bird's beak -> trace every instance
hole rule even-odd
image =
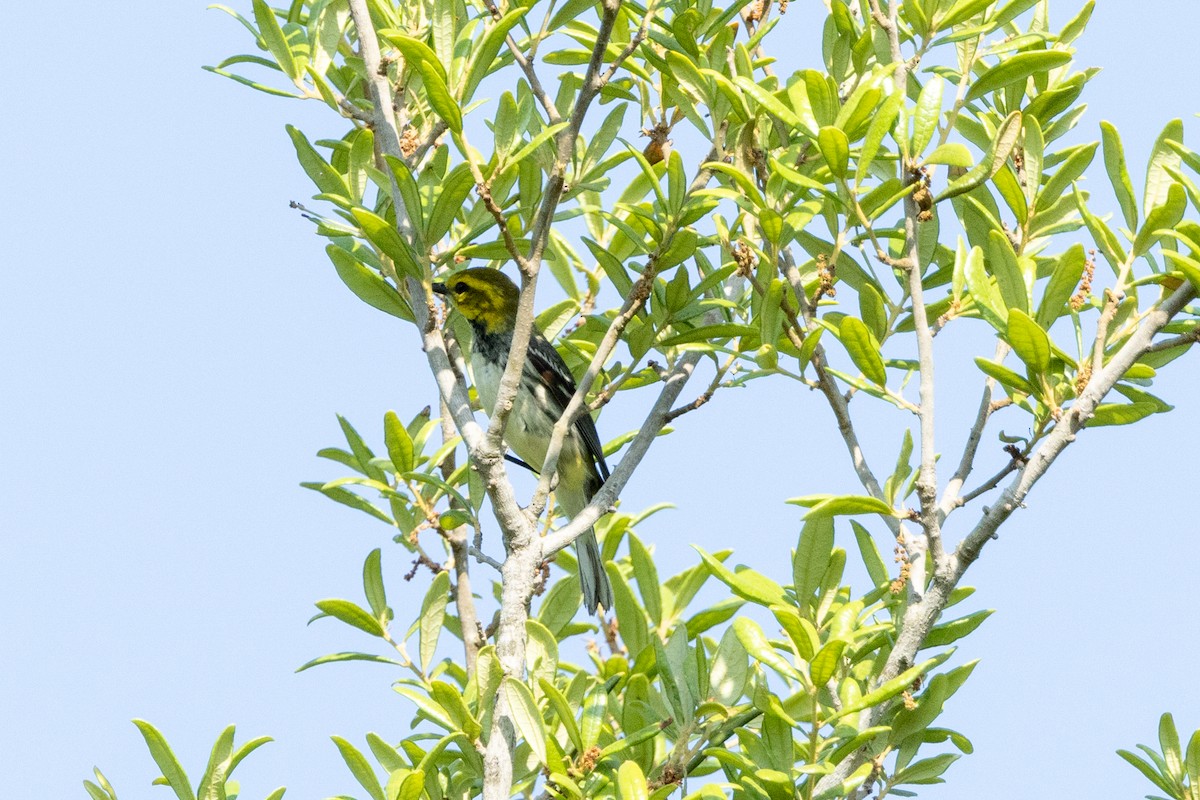
[[[446,284],[442,282],[436,282],[432,284],[432,289],[435,293],[446,296],[448,292]]]

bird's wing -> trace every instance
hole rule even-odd
[[[559,409],[565,409],[578,386],[558,351],[536,330],[530,342],[527,366],[536,373]],[[591,414],[585,411],[577,416],[574,426],[600,473],[602,480],[607,480],[610,474],[604,458],[602,445]]]

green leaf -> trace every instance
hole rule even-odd
[[[429,218],[426,230],[426,241],[437,244],[450,229],[458,215],[463,212],[465,202],[475,184],[469,166],[465,164],[458,164],[441,182],[440,190]]]
[[[387,800],[382,786],[366,758],[353,744],[339,736],[331,736],[342,757],[353,776],[373,800]]]
[[[947,753],[918,761],[893,775],[892,782],[897,785],[906,784],[925,784],[941,782],[940,776],[959,758],[959,754]]]
[[[282,70],[292,81],[297,81],[304,70],[297,60],[276,17],[274,12],[264,0],[253,0],[253,13],[261,35],[267,48]]]
[[[1131,230],[1136,229],[1138,222],[1138,208],[1127,166],[1123,148],[1118,131],[1112,124],[1106,121],[1100,121],[1105,168],[1123,214],[1127,227]]]
[[[424,84],[426,96],[433,110],[447,125],[454,134],[462,134],[463,119],[462,111],[452,95],[442,75],[443,70],[438,69],[427,61],[419,61],[416,65]]]
[[[1048,329],[1062,313],[1082,277],[1086,258],[1082,244],[1075,243],[1058,258],[1051,276],[1044,289],[1041,302],[1038,307],[1036,321],[1043,329]]]
[[[583,747],[585,751],[597,745],[606,713],[607,705],[607,694],[603,685],[597,685],[584,697],[580,728]]]
[[[391,155],[385,155],[384,158],[395,181],[403,203],[403,211],[414,228],[419,228],[424,217],[419,188],[415,178],[409,166],[401,159]],[[416,242],[416,249],[422,250],[426,249],[421,242]]]
[[[748,671],[747,653],[738,639],[735,631],[731,627],[726,629],[713,656],[709,671],[710,694],[718,703],[729,705],[741,699]]]
[[[930,670],[942,663],[953,654],[953,650],[949,650],[907,670],[903,673],[850,703],[844,705],[830,718],[826,722],[828,723],[866,708],[878,705],[892,699],[911,686],[916,679]]]
[[[1167,200],[1169,188],[1175,181],[1169,170],[1178,170],[1182,158],[1167,142],[1183,140],[1183,125],[1181,120],[1175,119],[1166,125],[1153,145],[1148,166],[1143,203],[1143,214],[1148,217],[1152,210]]]
[[[699,546],[693,545],[712,574],[732,589],[735,594],[759,605],[768,606],[784,602],[786,597],[783,588],[762,574],[750,569],[744,569],[735,573]]]
[[[849,142],[845,133],[836,127],[830,126],[823,126],[818,133],[817,141],[818,147],[830,170],[838,179],[846,178],[849,160]]]
[[[443,570],[435,576],[423,600],[420,617],[420,627],[419,650],[422,672],[427,674],[434,657],[438,641],[445,622],[445,610],[449,601],[450,579],[448,571]]]
[[[1118,750],[1117,754],[1133,766],[1162,791],[1169,796],[1176,796],[1176,789],[1156,771],[1153,767],[1138,756],[1126,750]]]
[[[634,574],[644,606],[655,627],[662,622],[662,590],[653,558],[639,537],[630,532],[629,539],[629,548]]]
[[[954,142],[938,146],[924,161],[925,164],[941,164],[966,168],[971,166],[974,162],[969,149],[964,144]]]
[[[418,261],[418,256],[411,247],[400,235],[392,224],[365,208],[356,207],[351,210],[352,216],[362,229],[366,238],[394,262],[401,273],[419,279],[423,278],[423,271]]]
[[[479,42],[471,47],[471,60],[463,85],[461,97],[464,104],[470,101],[482,80],[490,73],[507,35],[529,10],[528,6],[511,8],[498,20],[492,24]]]
[[[1161,239],[1165,232],[1175,227],[1181,220],[1186,209],[1187,199],[1185,189],[1178,183],[1172,181],[1167,188],[1165,199],[1150,210],[1147,215],[1143,226],[1138,232],[1132,247],[1131,256],[1136,258],[1144,254]]]
[[[398,472],[403,473],[412,471],[414,467],[414,451],[413,442],[406,429],[394,411],[385,412],[384,425],[385,443],[393,465]]]
[[[886,385],[886,369],[880,353],[880,346],[865,324],[856,317],[846,316],[841,319],[838,329],[839,338],[853,362],[869,380],[881,386]]]
[[[993,378],[1006,387],[1030,395],[1037,395],[1036,389],[1024,377],[1004,366],[981,357],[976,357],[974,360],[977,366],[987,375]]]
[[[857,188],[868,174],[869,168],[878,152],[884,138],[892,126],[904,102],[904,95],[902,91],[896,91],[885,100],[876,113],[868,128],[856,166],[855,187]]]
[[[546,765],[547,761],[546,731],[543,719],[530,690],[523,682],[510,678],[505,678],[501,686],[501,692],[508,705],[509,712],[517,729],[529,745],[540,764]]]
[[[866,569],[873,585],[878,586],[889,581],[889,575],[887,569],[876,543],[868,530],[856,521],[851,520],[851,525]]]
[[[574,712],[568,700],[554,684],[544,678],[538,678],[539,687],[550,703],[558,719],[562,724],[574,748],[579,752],[583,752],[584,748],[579,728],[574,717]]]
[[[318,601],[314,604],[325,614],[372,635],[380,637],[384,636],[384,629],[379,620],[367,611],[351,601],[342,599],[327,599]]]
[[[859,291],[859,303],[861,319],[871,333],[877,341],[883,339],[887,332],[887,313],[882,297],[872,284],[866,283]]]
[[[1043,73],[1069,63],[1073,57],[1069,52],[1049,50],[1018,53],[1003,59],[996,65],[988,69],[975,80],[968,90],[965,99],[968,103],[990,93],[1027,79],[1037,73]]]
[[[373,654],[349,651],[326,655],[311,660],[294,671],[298,673],[319,665],[349,661],[365,661],[388,664],[402,667],[406,666],[402,662]]]
[[[996,279],[1002,300],[1010,310],[1016,309],[1027,313],[1029,309],[1029,300],[1024,278],[1017,261],[1017,257],[1007,236],[998,231],[990,230],[988,237],[988,245],[989,265]]]
[[[618,771],[618,779],[619,797],[623,800],[648,800],[649,794],[645,776],[637,763],[631,760],[627,760],[622,763]]]
[[[937,625],[931,630],[922,646],[922,649],[948,645],[968,635],[980,626],[994,611],[990,610],[981,610],[961,618]]]
[[[1200,261],[1169,250],[1164,250],[1163,255],[1170,261],[1174,267],[1182,272],[1186,278],[1190,281],[1197,292],[1200,292]]]
[[[1047,332],[1026,313],[1017,308],[1010,308],[1008,317],[1006,338],[1016,354],[1029,368],[1032,372],[1040,374],[1048,371],[1051,354],[1051,345]]]
[[[1024,182],[1023,188],[1027,204],[1030,209],[1035,209],[1038,204],[1038,196],[1042,178],[1044,155],[1044,139],[1041,127],[1037,119],[1027,114],[1023,120],[1023,129],[1024,133],[1023,148]]]
[[[938,202],[972,190],[992,177],[1005,163],[1015,146],[1022,128],[1022,117],[1020,111],[1014,111],[999,125],[995,138],[979,163],[965,174],[951,181],[934,201]]]
[[[867,514],[871,513],[891,517],[899,516],[895,510],[889,504],[882,500],[874,497],[844,495],[829,498],[818,503],[809,510],[805,517],[806,520],[814,518],[829,517],[840,515]]]
[[[150,722],[134,718],[133,723],[137,726],[143,737],[152,757],[167,783],[174,791],[179,800],[196,800],[185,772],[172,751],[164,736]]]
[[[846,642],[839,639],[834,639],[825,643],[813,657],[810,666],[810,672],[814,685],[822,688],[836,673],[837,669],[840,665],[842,653],[846,646]]]
[[[997,330],[1003,330],[1007,323],[1008,312],[998,291],[985,271],[983,254],[981,248],[976,246],[968,253],[964,272],[967,287],[979,310],[984,319]]]
[[[293,143],[297,156],[302,168],[316,187],[323,193],[349,199],[350,195],[349,187],[344,177],[325,160],[313,147],[302,132],[293,126],[287,125],[286,130]]]
[[[388,610],[381,568],[381,550],[377,548],[370,552],[364,562],[363,573],[364,591],[373,615],[382,621],[381,624],[386,624]]]
[[[1151,402],[1140,402],[1129,404],[1101,404],[1096,407],[1093,416],[1087,423],[1087,427],[1094,427],[1124,425],[1135,423],[1156,412],[1158,408],[1156,404]]]
[[[801,603],[801,611],[804,612],[806,604],[820,584],[822,578],[828,567],[832,553],[834,541],[834,522],[831,516],[805,518],[793,559],[793,572],[794,590]]]
[[[394,521],[365,499],[358,495],[344,488],[313,482],[302,482],[300,486],[320,492],[330,499],[369,514],[379,520],[391,525]]]
[[[796,670],[776,652],[758,623],[747,617],[739,616],[734,619],[732,627],[739,642],[750,656],[779,673],[783,677],[792,679],[796,678]]]
[[[957,0],[946,12],[944,16],[934,18],[938,30],[944,30],[970,19],[990,5],[991,0]]]
[[[932,140],[941,112],[944,82],[940,76],[935,75],[922,87],[913,116],[913,131],[908,154],[917,160]]]

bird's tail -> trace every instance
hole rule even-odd
[[[613,609],[613,589],[604,567],[604,563],[594,531],[590,529],[576,539],[576,548],[579,574],[585,606],[589,613],[595,613],[599,605],[606,610]]]

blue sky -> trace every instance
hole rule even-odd
[[[156,773],[130,718],[147,718],[163,729],[195,780],[218,731],[234,721],[242,739],[267,733],[277,739],[240,768],[245,798],[260,797],[283,782],[295,798],[351,793],[357,788],[327,736],[402,738],[412,709],[390,690],[386,667],[354,664],[292,674],[312,656],[371,644],[330,621],[304,627],[316,598],[361,596],[361,559],[378,545],[400,620],[423,591],[400,581],[409,564],[382,526],[298,487],[300,481],[339,476],[313,453],[338,441],[337,412],[378,442],[383,411],[394,407],[404,418],[435,398],[412,331],[357,301],[337,280],[308,224],[287,206],[312,194],[282,127],[293,122],[315,138],[338,130],[322,106],[267,98],[198,69],[248,47],[241,26],[198,3],[72,4],[60,21],[34,15],[28,3],[9,10],[11,38],[3,53],[7,108],[0,130],[6,157],[0,331],[0,721],[0,771],[7,798],[84,796],[80,783],[98,763],[125,798],[169,795],[148,785]],[[961,652],[983,661],[942,719],[974,740],[976,750],[926,797],[1142,796],[1151,788],[1112,751],[1154,738],[1159,712],[1173,710],[1184,732],[1200,726],[1197,690],[1195,460],[1200,448],[1200,375],[1194,356],[1165,370],[1157,391],[1178,409],[1130,428],[1089,431],[1072,447],[969,574],[973,607],[998,610]],[[689,544],[738,548],[738,557],[780,579],[800,525],[787,496],[854,489],[843,447],[818,396],[765,385],[721,395],[657,445],[623,499],[629,509],[669,500],[679,506],[641,527],[669,570],[695,562]],[[1189,145],[1200,148],[1194,41],[1200,7],[1185,0],[1100,4],[1079,49],[1079,62],[1105,68],[1089,86],[1081,137],[1097,138],[1100,118],[1119,126],[1139,188],[1149,146],[1167,119],[1184,117]],[[939,380],[939,403],[952,420],[974,408],[976,384],[949,373]],[[896,420],[858,410],[880,461],[894,458]],[[734,430],[727,466],[717,470],[708,436]],[[636,424],[633,413],[612,411],[600,423],[607,437]],[[802,47],[818,46],[798,13],[787,20]],[[1096,161],[1091,191],[1115,209]],[[951,426],[944,451],[955,454],[962,436]]]

